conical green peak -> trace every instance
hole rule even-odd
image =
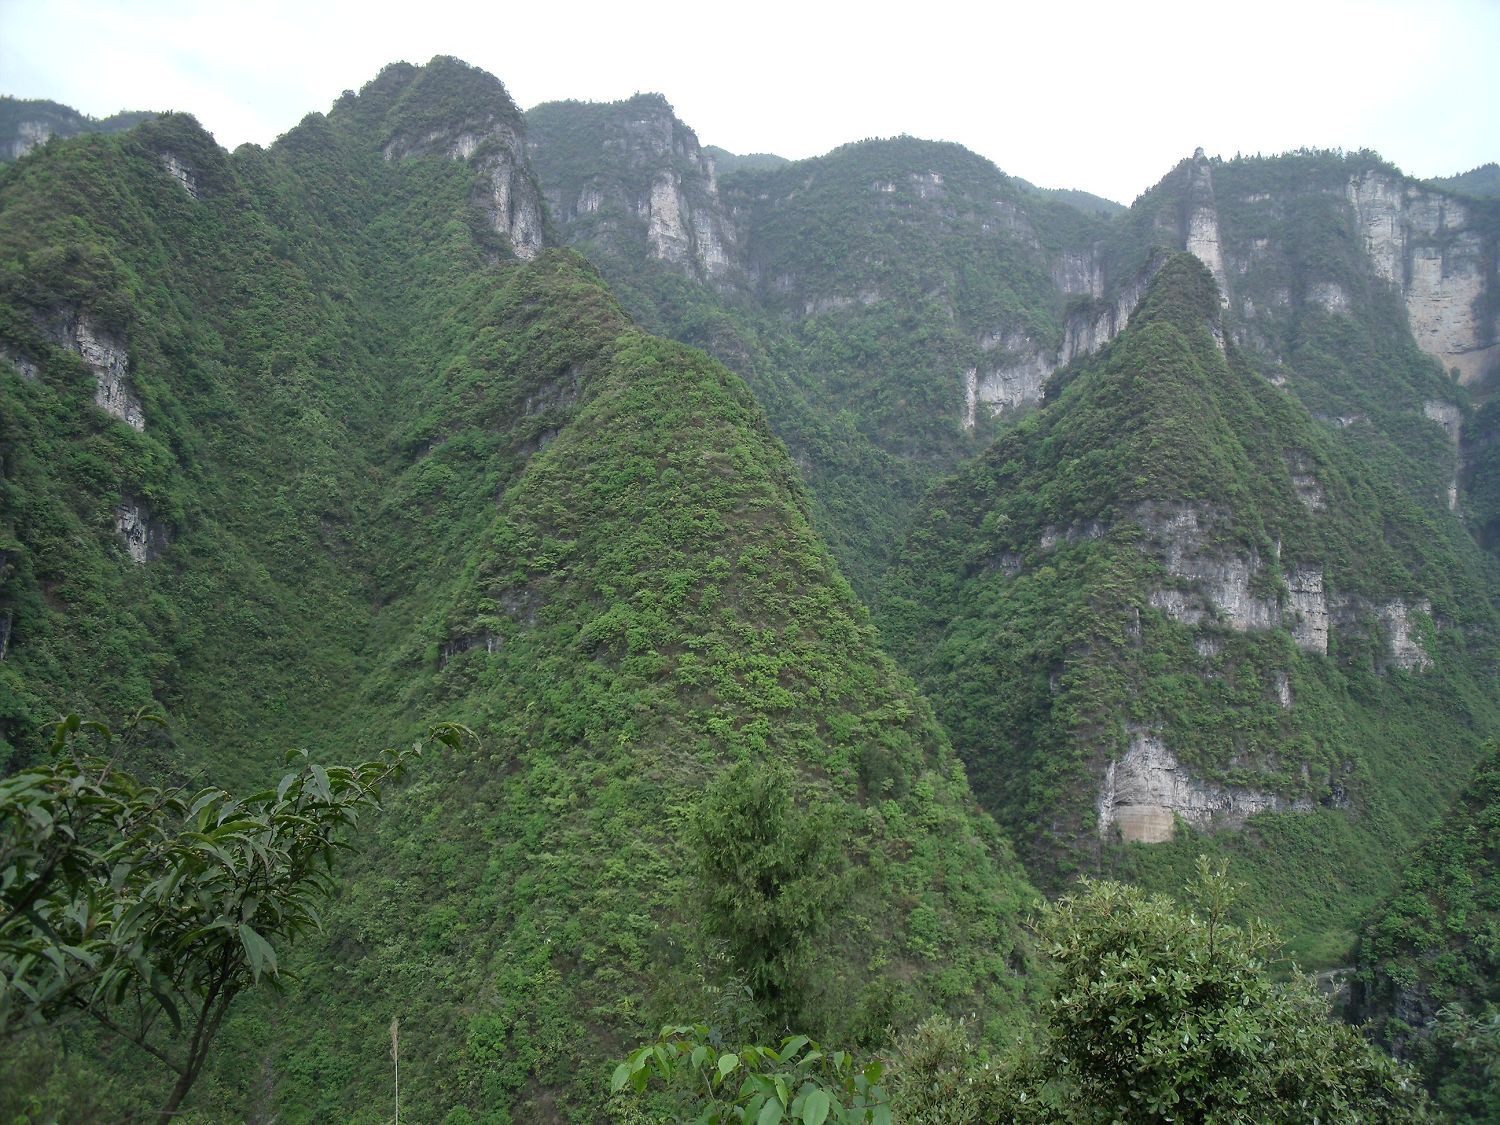
[[[1210,271],[1196,255],[1182,251],[1171,256],[1156,275],[1129,322],[1134,328],[1156,321],[1166,321],[1183,328],[1207,324],[1216,337],[1221,334],[1221,305],[1218,287]]]

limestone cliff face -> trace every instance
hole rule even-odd
[[[94,374],[96,382],[95,402],[107,413],[123,421],[137,431],[145,430],[145,419],[141,404],[129,388],[126,379],[128,356],[123,340],[101,329],[86,314],[70,319],[67,328],[69,346],[78,353]]]
[[[142,565],[158,557],[167,545],[168,539],[165,527],[158,521],[152,518],[150,505],[132,496],[122,496],[115,517],[116,532],[121,539],[132,562]]]
[[[1219,287],[1221,302],[1228,304],[1229,284],[1222,251],[1220,229],[1211,168],[1202,148],[1198,148],[1186,171],[1188,182],[1186,213],[1183,217],[1181,234],[1183,248],[1198,257],[1209,269]]]
[[[1193,626],[1216,626],[1235,632],[1259,632],[1285,627],[1302,650],[1326,656],[1331,632],[1357,630],[1372,616],[1380,625],[1390,667],[1421,672],[1433,664],[1417,633],[1417,618],[1431,618],[1431,604],[1423,599],[1409,605],[1399,598],[1377,605],[1353,596],[1328,597],[1323,565],[1315,560],[1293,561],[1277,559],[1282,581],[1274,586],[1268,582],[1269,561],[1216,532],[1222,515],[1202,506],[1149,502],[1138,506],[1132,517],[1142,531],[1141,549],[1159,560],[1169,579],[1149,592],[1149,603],[1177,622]]]
[[[545,242],[544,212],[540,192],[526,154],[525,121],[499,79],[455,59],[439,56],[421,68],[398,63],[388,67],[352,101],[346,97],[336,108],[373,121],[382,153],[388,162],[423,156],[466,162],[475,174],[472,198],[495,232],[505,237],[518,257],[529,260],[539,253]]]
[[[398,133],[387,142],[382,151],[387,161],[428,155],[468,162],[477,175],[474,199],[487,216],[493,229],[508,238],[517,257],[532,260],[544,246],[544,219],[540,193],[526,161],[524,129],[501,114],[490,113],[415,133]]]
[[[1268,811],[1310,812],[1315,806],[1309,797],[1293,799],[1248,787],[1220,785],[1200,779],[1182,765],[1157,732],[1130,730],[1128,748],[1122,757],[1109,761],[1096,799],[1097,831],[1104,840],[1117,837],[1125,842],[1160,843],[1172,839],[1178,818],[1199,830],[1241,827],[1249,816]]]
[[[545,185],[549,212],[566,241],[602,246],[605,251],[630,257],[643,251],[647,257],[670,265],[690,277],[718,285],[743,275],[740,232],[720,195],[715,161],[701,146],[695,133],[676,117],[670,105],[660,95],[641,95],[623,102],[604,105],[546,105],[531,111],[529,150]]]
[[[1408,324],[1419,347],[1471,386],[1500,360],[1500,281],[1496,274],[1497,238],[1493,216],[1481,214],[1476,204],[1409,179],[1389,167],[1351,159],[1346,172],[1314,157],[1294,176],[1287,173],[1303,157],[1287,156],[1276,190],[1246,190],[1245,183],[1258,177],[1254,164],[1211,162],[1200,148],[1145,198],[1145,210],[1154,238],[1196,254],[1212,272],[1225,304],[1238,314],[1240,342],[1267,345],[1253,324],[1307,306],[1335,315],[1350,314],[1365,296],[1351,290],[1348,278],[1296,275],[1313,262],[1303,262],[1299,247],[1287,244],[1299,226],[1288,219],[1300,213],[1303,230],[1327,230],[1348,220],[1375,276],[1394,287],[1405,308]]]
[[[1500,357],[1500,345],[1497,341],[1500,283],[1497,279],[1494,237],[1483,230],[1466,202],[1376,168],[1350,177],[1345,192],[1367,252],[1378,274],[1397,288],[1404,301],[1411,330],[1419,346],[1447,369],[1457,369],[1462,383],[1475,384]]]
[[[1061,344],[1054,350],[1035,334],[1017,329],[988,331],[980,335],[979,346],[989,361],[964,372],[964,425],[971,430],[976,426],[980,408],[996,414],[1042,400],[1047,381],[1053,373],[1076,358],[1097,353],[1124,330],[1134,310],[1165,260],[1164,255],[1151,258],[1143,269],[1106,297],[1106,280],[1096,254],[1064,253],[1055,279],[1060,286],[1087,286],[1076,291],[1094,297],[1091,302],[1072,306],[1065,315]],[[1076,290],[1063,288],[1066,294]]]
[[[201,199],[201,193],[196,172],[190,165],[171,152],[165,152],[159,155],[164,171],[180,184],[184,191],[193,199]]]
[[[45,143],[54,133],[50,124],[44,121],[21,121],[15,127],[15,136],[6,139],[0,149],[0,159],[7,161],[19,160],[38,146]]]
[[[137,112],[123,112],[104,119],[95,119],[59,103],[45,99],[21,99],[0,95],[0,163],[9,163],[21,159],[53,137],[64,139],[90,132],[112,133],[126,130],[157,115],[151,113]]]

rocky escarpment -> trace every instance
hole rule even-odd
[[[1195,505],[1148,502],[1138,507],[1132,518],[1142,531],[1141,549],[1159,560],[1169,580],[1151,589],[1148,602],[1174,621],[1196,627],[1219,627],[1236,633],[1286,628],[1303,651],[1326,656],[1331,634],[1339,628],[1351,633],[1363,630],[1372,617],[1383,632],[1387,666],[1410,672],[1428,669],[1433,662],[1420,639],[1417,621],[1432,618],[1431,604],[1423,599],[1410,604],[1401,598],[1378,603],[1353,595],[1328,596],[1323,565],[1315,560],[1261,559],[1258,553],[1223,534],[1223,514]],[[1271,561],[1281,580],[1273,581]]]
[[[1188,183],[1185,212],[1181,217],[1180,237],[1183,248],[1198,257],[1210,271],[1219,289],[1221,303],[1228,304],[1229,285],[1221,243],[1221,236],[1211,168],[1202,148],[1197,148],[1186,172]]]
[[[468,162],[478,174],[474,198],[496,232],[507,236],[516,255],[528,261],[538,254],[544,245],[544,223],[539,191],[524,165],[524,145],[519,131],[508,124],[490,119],[455,127],[441,128],[415,136],[395,136],[382,150],[388,160],[420,156],[439,156]]]
[[[1179,819],[1198,830],[1240,827],[1249,816],[1268,811],[1311,812],[1315,805],[1309,797],[1290,798],[1249,787],[1222,785],[1200,779],[1182,765],[1157,732],[1131,730],[1125,755],[1108,763],[1096,802],[1097,830],[1101,838],[1151,844],[1172,839]]]
[[[201,193],[196,172],[190,165],[173,153],[166,152],[159,155],[164,171],[179,183],[185,192],[193,199],[201,199]]]
[[[168,533],[164,525],[152,517],[150,504],[133,496],[124,496],[115,512],[115,530],[123,542],[128,555],[135,564],[144,564],[158,557],[169,543]]]
[[[452,58],[437,58],[421,69],[393,66],[372,84],[408,82],[387,118],[382,152],[387,161],[430,156],[466,162],[476,175],[472,198],[495,232],[506,237],[517,256],[530,261],[542,250],[545,238],[542,198],[526,155],[525,122],[499,80]]]
[[[117,333],[104,327],[90,314],[67,308],[59,308],[47,317],[41,327],[45,338],[51,343],[78,356],[94,377],[94,402],[102,410],[138,431],[145,430],[144,410],[128,379],[129,356],[124,339]],[[0,350],[0,356],[13,364],[24,379],[31,381],[41,377],[46,365],[37,358],[18,351]]]
[[[1454,454],[1453,471],[1447,486],[1447,503],[1449,510],[1457,510],[1459,501],[1458,488],[1458,474],[1462,456],[1463,440],[1462,429],[1463,413],[1461,408],[1455,404],[1441,401],[1426,401],[1423,407],[1424,417],[1440,425],[1448,439]]]
[[[53,129],[49,123],[41,121],[21,121],[14,126],[14,135],[0,142],[0,159],[7,161],[19,160],[39,145],[45,143],[53,134]]]
[[[157,115],[145,112],[124,112],[102,119],[95,119],[59,103],[44,99],[21,99],[0,95],[0,163],[14,162],[24,157],[53,137],[66,138],[93,132],[111,133],[128,129]]]
[[[1095,257],[1075,253],[1058,279],[1060,285],[1087,285],[1092,300],[1072,305],[1065,315],[1061,346],[1051,351],[1033,333],[1019,329],[989,331],[980,335],[979,346],[992,362],[966,370],[964,378],[965,398],[964,425],[971,430],[976,426],[981,406],[994,415],[1043,399],[1046,382],[1054,372],[1079,357],[1095,354],[1121,333],[1166,257],[1154,256],[1145,267],[1110,296],[1103,296],[1105,285],[1102,269]]]
[[[137,431],[145,430],[145,416],[139,401],[127,384],[128,355],[123,340],[98,326],[86,315],[79,315],[66,321],[65,344],[77,353],[94,374],[96,386],[95,401],[106,413],[121,420]]]
[[[1500,358],[1496,324],[1500,311],[1500,280],[1496,280],[1496,232],[1485,229],[1469,203],[1377,167],[1352,176],[1347,183],[1347,198],[1369,257],[1379,275],[1397,289],[1404,301],[1411,330],[1419,346],[1467,384],[1477,383]]]
[[[630,258],[640,253],[670,265],[690,277],[719,284],[743,275],[741,237],[728,207],[720,197],[715,159],[704,151],[692,129],[676,118],[670,105],[660,95],[648,94],[617,103],[592,105],[561,103],[540,106],[529,112],[529,152],[543,182],[550,215],[566,239]]]

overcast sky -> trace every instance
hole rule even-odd
[[[57,100],[98,117],[126,108],[191,111],[228,149],[247,141],[268,144],[310,111],[326,111],[343,90],[360,87],[390,62],[453,54],[498,75],[523,109],[553,99],[616,100],[641,91],[661,91],[703,142],[738,152],[768,151],[795,158],[819,154],[850,140],[903,133],[961,143],[1041,186],[1081,188],[1128,203],[1199,145],[1211,155],[1284,151],[1302,146],[1373,148],[1414,176],[1446,175],[1500,159],[1500,0],[1101,0],[862,3],[573,0],[557,3],[270,0],[0,0],[0,93]]]

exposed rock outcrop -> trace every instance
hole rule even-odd
[[[1455,450],[1459,449],[1461,437],[1462,411],[1456,404],[1439,401],[1427,401],[1424,405],[1423,412],[1425,417],[1441,426]]]
[[[102,327],[87,314],[64,308],[58,310],[41,326],[46,336],[58,346],[79,356],[95,378],[95,403],[107,413],[139,431],[145,429],[145,417],[141,403],[129,385],[127,375],[129,363],[128,350],[121,336]],[[40,377],[42,365],[28,355],[0,348],[0,359],[12,363],[24,380],[33,381]]]
[[[1424,416],[1442,427],[1453,448],[1455,456],[1453,470],[1447,486],[1446,498],[1449,511],[1458,509],[1458,471],[1462,448],[1462,410],[1455,404],[1439,401],[1429,401],[1424,404]]]
[[[395,136],[382,149],[387,160],[421,156],[439,156],[468,162],[478,175],[474,198],[495,231],[506,236],[517,256],[530,261],[544,246],[544,226],[541,196],[525,162],[522,131],[505,120],[492,117],[453,128],[435,129],[419,136]]]
[[[145,418],[141,403],[130,388],[127,381],[128,351],[122,338],[102,327],[87,314],[62,309],[47,325],[48,333],[58,345],[79,355],[95,377],[95,402],[99,407],[138,431],[145,430]]]
[[[192,168],[183,162],[176,156],[170,153],[161,153],[159,156],[164,170],[180,184],[190,197],[196,200],[200,198],[200,191],[196,176]]]
[[[19,160],[40,145],[44,144],[53,134],[53,129],[44,121],[23,121],[17,124],[14,137],[7,140],[0,158],[9,161]]]
[[[414,119],[429,123],[398,126],[381,147],[386,160],[398,160],[412,157],[438,157],[467,162],[476,175],[472,199],[486,216],[493,230],[506,237],[518,258],[533,259],[544,246],[544,205],[527,157],[523,119],[499,81],[485,75],[475,80],[469,67],[452,59],[436,59],[420,72],[408,68],[412,77],[408,95],[420,100],[421,94],[409,94],[425,83],[470,82],[470,92],[466,96],[461,112],[432,123],[432,117],[420,114]]]
[[[1432,663],[1414,628],[1413,613],[1430,616],[1432,607],[1425,600],[1410,607],[1398,599],[1375,607],[1363,598],[1346,596],[1332,604],[1326,590],[1324,568],[1316,562],[1283,563],[1283,585],[1279,591],[1260,590],[1262,564],[1255,552],[1231,541],[1214,542],[1215,513],[1189,505],[1154,503],[1141,504],[1133,517],[1145,533],[1140,548],[1160,560],[1167,573],[1179,582],[1159,586],[1148,594],[1149,603],[1174,620],[1193,627],[1211,621],[1238,632],[1286,628],[1302,650],[1326,656],[1334,629],[1359,631],[1373,614],[1382,628],[1391,666],[1420,672]]]
[[[1166,587],[1151,592],[1150,602],[1180,622],[1196,625],[1210,615],[1237,631],[1270,629],[1282,623],[1279,602],[1256,593],[1251,582],[1260,569],[1260,561],[1253,552],[1241,554],[1211,545],[1210,532],[1215,516],[1190,505],[1147,502],[1138,507],[1134,516],[1146,535],[1141,547],[1159,559],[1170,576],[1184,580],[1188,587]]]
[[[1043,399],[1045,386],[1052,373],[1077,358],[1099,352],[1126,328],[1129,318],[1166,258],[1153,258],[1141,273],[1121,287],[1111,299],[1099,299],[1070,311],[1065,318],[1061,345],[1055,352],[1047,348],[1030,333],[1019,329],[997,329],[982,333],[978,341],[982,351],[996,355],[990,363],[964,372],[965,426],[972,429],[977,423],[980,405],[995,415]],[[1087,267],[1074,263],[1080,277],[1086,269],[1090,290],[1104,287],[1097,265]]]
[[[1324,587],[1324,574],[1321,566],[1291,566],[1286,573],[1287,597],[1287,616],[1294,639],[1303,650],[1326,655],[1328,650],[1330,615]]]
[[[587,217],[586,238],[623,253],[638,253],[643,233],[645,254],[697,279],[718,283],[744,274],[739,232],[729,210],[720,197],[716,166],[711,154],[704,152],[693,130],[677,119],[670,105],[660,95],[640,95],[625,102],[583,109],[597,133],[600,160],[583,170],[550,150],[549,106],[533,111],[532,156],[548,175],[547,195],[553,218],[565,231]],[[561,148],[572,142],[567,135],[559,140]]]
[[[1184,248],[1199,258],[1210,271],[1219,288],[1221,302],[1227,305],[1229,288],[1221,244],[1221,238],[1211,168],[1202,148],[1196,149],[1188,168],[1189,186],[1187,211],[1183,221],[1182,239]]]
[[[1424,600],[1410,606],[1398,599],[1381,606],[1377,614],[1385,630],[1389,654],[1395,666],[1403,670],[1426,670],[1433,662],[1415,634],[1412,613],[1431,616],[1431,604]]]
[[[1248,817],[1266,811],[1311,811],[1315,805],[1306,796],[1293,799],[1253,788],[1225,786],[1200,779],[1182,766],[1158,733],[1133,729],[1125,756],[1108,764],[1096,801],[1098,833],[1107,840],[1116,835],[1125,842],[1158,843],[1172,839],[1178,817],[1194,828],[1203,830],[1241,826]]]
[[[502,643],[501,638],[492,632],[486,630],[449,640],[442,646],[439,656],[439,667],[443,667],[456,656],[468,651],[482,647],[487,653],[492,654],[499,651]]]
[[[1379,168],[1350,177],[1346,195],[1376,272],[1397,288],[1405,303],[1409,325],[1419,346],[1449,369],[1457,369],[1464,384],[1476,383],[1490,366],[1500,361],[1496,321],[1500,303],[1492,299],[1497,287],[1495,253],[1462,200],[1403,179]]]
[[[133,497],[124,496],[116,510],[116,530],[123,540],[129,557],[137,564],[144,564],[158,557],[167,546],[168,540],[165,528],[151,517],[149,506]]]
[[[1288,456],[1288,466],[1292,476],[1292,483],[1299,499],[1310,512],[1319,513],[1325,511],[1327,506],[1325,492],[1316,472],[1316,465],[1303,452],[1296,452]]]

